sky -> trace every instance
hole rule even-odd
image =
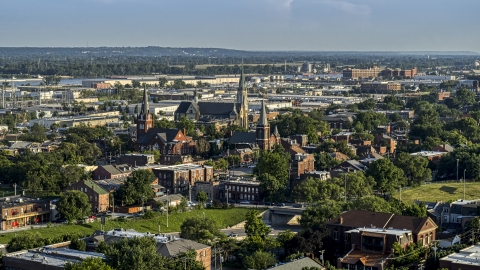
[[[127,46],[138,47],[149,46],[172,47],[212,47],[244,50],[323,51],[469,51],[480,52],[480,32],[477,12],[480,8],[480,1],[476,0],[265,0],[45,0],[2,0],[0,6],[0,47],[74,47]]]

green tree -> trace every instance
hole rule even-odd
[[[217,225],[215,220],[207,217],[206,218],[202,217],[192,217],[186,219],[182,224],[180,228],[180,237],[183,238],[188,239],[205,244],[209,245],[213,243],[213,241],[217,238],[225,237],[225,235],[221,233]]]
[[[340,162],[340,161],[334,158],[330,153],[323,152],[321,153],[316,153],[315,156],[315,166],[317,170],[329,170],[333,167],[341,163]]]
[[[266,269],[276,263],[276,259],[274,254],[270,252],[261,251],[257,251],[251,255],[246,257],[245,259],[245,263],[248,268],[261,270]]]
[[[375,196],[368,196],[370,197],[365,197],[359,198],[352,202],[348,207],[351,209],[360,210],[364,210],[368,211],[377,212],[392,213],[401,214],[400,212],[396,211],[392,207],[387,201],[382,198]]]
[[[79,238],[74,238],[76,239],[72,239],[70,244],[69,247],[71,249],[82,251],[85,251],[86,249],[86,242]]]
[[[270,232],[270,228],[262,221],[262,218],[256,210],[252,210],[248,212],[247,212],[246,216],[245,227],[245,231],[248,237],[257,236],[258,236],[264,239],[268,234]]]
[[[180,79],[175,79],[177,80],[174,80],[172,87],[175,89],[184,89],[186,88],[186,84],[185,81],[184,81]]]
[[[471,105],[471,104],[475,103],[475,94],[467,89],[466,88],[462,88],[462,89],[456,91],[455,94],[455,100],[464,107],[467,105]]]
[[[385,125],[388,121],[385,115],[380,113],[376,113],[371,111],[368,111],[364,112],[360,112],[355,119],[353,123],[354,127],[357,123],[361,123],[365,130],[370,131],[372,131],[380,125]]]
[[[120,198],[125,204],[130,205],[136,203],[146,202],[154,197],[154,193],[151,184],[156,178],[152,171],[141,169],[133,172],[131,177],[128,177],[124,184],[120,188],[118,192]]]
[[[161,88],[165,87],[168,82],[168,80],[164,77],[160,77],[159,80],[159,87]]]
[[[67,262],[64,269],[67,270],[113,270],[110,266],[105,263],[101,258],[97,257],[88,257],[79,262],[74,263],[70,262]]]
[[[80,219],[87,216],[91,213],[91,205],[89,202],[88,196],[84,193],[80,191],[72,190],[73,191],[68,191],[64,193],[57,204],[57,209],[61,215],[69,222]]]
[[[190,136],[194,136],[195,134],[195,125],[193,121],[189,119],[185,116],[182,116],[178,121],[176,124],[176,127],[180,130],[186,134],[183,135]]]
[[[215,164],[214,169],[217,170],[226,170],[228,167],[228,161],[222,158],[219,158],[219,159],[215,161]]]
[[[304,228],[308,228],[317,229],[322,227],[326,221],[339,216],[342,212],[342,205],[336,201],[330,200],[326,200],[324,201],[320,201],[313,205],[308,206],[306,210],[302,214],[300,221],[300,225]]]
[[[199,205],[204,206],[207,200],[208,200],[208,196],[206,192],[202,190],[197,194],[196,199],[199,204]]]
[[[372,177],[376,182],[376,189],[380,190],[384,192],[391,192],[400,186],[405,186],[407,182],[404,174],[403,170],[395,166],[390,160],[385,158],[377,160],[371,163],[367,171],[366,170],[366,175]]]
[[[397,156],[394,162],[396,166],[404,171],[405,175],[408,179],[408,184],[411,185],[414,183],[421,183],[425,181],[429,181],[432,176],[430,168],[428,166],[428,161],[426,158],[418,156],[413,156],[407,153],[403,152]]]

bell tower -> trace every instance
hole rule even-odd
[[[148,96],[147,91],[145,86],[144,88],[144,93],[142,107],[140,112],[137,116],[137,135],[136,133],[137,140],[144,134],[146,134],[150,128],[153,128],[153,115],[150,113],[148,101]]]

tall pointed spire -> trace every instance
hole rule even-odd
[[[262,101],[262,106],[260,116],[258,123],[258,125],[265,126],[270,125],[268,124],[268,120],[267,118],[265,104],[263,100]]]
[[[148,95],[147,93],[146,86],[144,86],[144,94],[143,98],[142,111],[141,109],[142,114],[146,114],[145,115],[149,113]]]
[[[275,125],[274,131],[273,135],[274,134],[277,138],[280,137],[280,135],[278,131],[277,125]]]
[[[240,78],[239,79],[239,86],[237,90],[237,103],[242,103],[243,99],[244,92],[245,86],[245,80],[244,71],[243,62],[242,62]]]

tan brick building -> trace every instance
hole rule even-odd
[[[0,204],[1,213],[0,220],[0,230],[9,230],[29,226],[40,223],[50,222],[52,218],[50,207],[50,201],[18,196],[14,196],[10,197],[5,197]]]

